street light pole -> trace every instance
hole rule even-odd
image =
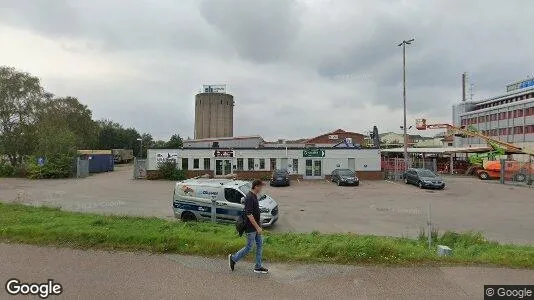
[[[406,45],[410,45],[415,39],[411,39],[409,40],[403,40],[398,46],[403,46],[403,127],[404,147],[404,151],[405,169],[410,168],[408,167],[412,165],[409,161],[407,146],[408,147],[407,123],[407,119],[406,96]]]

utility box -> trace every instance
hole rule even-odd
[[[452,249],[447,246],[442,245],[438,245],[437,248],[437,252],[438,256],[452,256]]]

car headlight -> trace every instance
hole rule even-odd
[[[431,183],[431,181],[425,180],[422,182],[429,184]]]
[[[269,208],[261,207],[260,208],[260,212],[263,213],[269,213],[270,211],[270,209]]]

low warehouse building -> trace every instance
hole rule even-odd
[[[292,176],[307,179],[328,179],[332,171],[337,168],[346,168],[356,171],[358,177],[364,180],[377,179],[383,179],[381,170],[380,149],[334,148],[329,147],[305,148],[219,148],[205,147],[207,148],[159,149],[149,149],[147,160],[147,176],[151,173],[157,173],[159,163],[171,160],[175,161],[179,169],[188,170],[188,177],[192,177],[207,174],[211,176],[227,176],[232,174],[241,179],[248,179],[257,178],[264,179],[270,176],[272,171],[276,169],[287,169]]]

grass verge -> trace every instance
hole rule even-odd
[[[62,211],[58,208],[25,206],[25,205],[0,203],[0,242],[58,246],[85,249],[144,251],[156,253],[175,253],[208,256],[221,256],[237,250],[243,246],[244,240],[237,235],[232,225],[213,224],[204,222],[192,222],[186,223],[155,218],[120,216],[108,216]],[[420,264],[479,264],[534,269],[534,246],[504,245],[488,241],[480,234],[447,232],[435,239],[436,243],[447,245],[453,249],[454,253],[452,257],[437,257],[435,249],[429,250],[425,240],[349,234],[289,233],[272,233],[266,232],[264,254],[267,259],[273,261],[322,262],[350,264],[376,264],[397,265]]]

